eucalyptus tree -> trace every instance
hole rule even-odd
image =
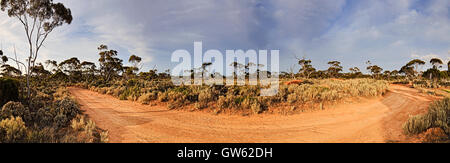
[[[97,71],[96,69],[96,65],[94,63],[86,61],[83,61],[80,65],[80,69],[83,77],[87,82],[94,77],[95,77],[95,72]]]
[[[312,61],[311,60],[301,59],[298,62],[298,63],[300,66],[301,67],[299,71],[300,74],[307,79],[309,79],[312,73],[313,73],[317,70],[311,65]]]
[[[408,67],[412,67],[414,71],[414,76],[417,77],[419,73],[419,70],[420,66],[425,65],[425,62],[419,59],[415,59],[409,62],[404,66]]]
[[[341,71],[343,71],[343,67],[341,66],[341,62],[337,61],[330,61],[332,62],[328,62],[328,63],[330,66],[328,70],[327,69],[329,76],[330,74],[330,77],[334,78],[338,76]]]
[[[424,73],[424,77],[429,77],[430,80],[437,79],[440,77],[440,72],[439,68],[441,68],[443,63],[443,61],[441,59],[437,58],[432,58],[430,61],[430,62],[433,66],[432,68],[428,70]]]
[[[43,63],[47,66],[45,66],[46,69],[50,69],[53,73],[56,73],[60,68],[58,65],[57,61],[53,60],[47,60]]]
[[[0,61],[0,65],[2,65],[6,63],[7,61],[8,63],[8,57],[4,56],[2,51],[0,49],[0,55],[1,57]]]
[[[352,67],[354,68],[349,68],[349,70],[351,73],[351,77],[353,78],[357,78],[362,76],[362,74],[361,70],[357,67]]]
[[[434,58],[430,60],[430,62],[433,66],[433,69],[438,69],[442,67],[441,64],[442,66],[443,62],[441,59],[437,58]]]
[[[30,97],[30,76],[32,69],[35,65],[41,48],[51,32],[56,28],[65,24],[71,24],[73,18],[70,9],[66,8],[62,3],[54,3],[53,0],[0,0],[0,9],[7,12],[8,16],[12,18],[16,18],[20,22],[24,29],[26,36],[29,48],[29,52],[28,56],[26,60],[27,64],[26,69],[27,91],[28,97]]]
[[[7,64],[5,64],[1,66],[0,69],[1,70],[0,73],[2,76],[12,77],[16,77],[21,75],[22,73],[21,71],[14,67]]]
[[[367,66],[367,71],[368,69],[371,74],[372,74],[373,78],[378,78],[381,73],[383,70],[382,68],[376,65],[372,65],[368,67]]]
[[[68,74],[71,80],[79,80],[81,77],[80,65],[80,61],[78,58],[74,57],[69,59],[68,59],[62,62],[58,65],[62,70],[64,72]]]
[[[413,67],[406,65],[404,66],[400,69],[399,73],[404,74],[408,80],[410,80],[411,81],[414,77],[415,75],[415,71]]]
[[[130,69],[134,72],[132,73],[137,73],[142,67],[141,61],[142,63],[142,58],[138,56],[134,55],[131,55],[128,61],[133,64],[132,68]]]
[[[99,60],[100,65],[99,69],[100,73],[105,81],[108,82],[113,78],[117,76],[119,72],[123,71],[123,63],[122,65],[123,60],[122,60],[117,57],[118,53],[116,50],[109,50],[107,45],[100,45],[98,48],[100,57]]]
[[[448,68],[448,72],[450,73],[450,60],[447,64]]]

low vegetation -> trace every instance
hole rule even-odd
[[[417,115],[410,118],[408,120],[403,126],[404,131],[406,134],[413,135],[418,134],[425,133],[425,141],[438,142],[450,142],[450,98],[448,97],[442,100],[435,102],[431,104],[427,113],[421,115]]]
[[[108,139],[107,132],[104,132],[95,126],[95,123],[89,120],[83,115],[77,102],[71,98],[65,89],[60,88],[50,95],[41,92],[38,90],[34,90],[37,94],[33,99],[31,103],[27,103],[27,100],[16,99],[16,102],[11,101],[3,105],[0,111],[0,143],[52,143],[65,142],[70,143],[79,142],[83,143],[100,142],[106,142]],[[23,101],[24,105],[19,101]]]
[[[191,106],[195,109],[207,109],[218,111],[225,109],[232,109],[255,114],[261,113],[267,110],[271,107],[277,107],[281,105],[296,105],[319,104],[336,102],[347,98],[362,97],[373,97],[383,95],[387,90],[388,86],[388,82],[380,80],[368,79],[336,80],[332,79],[320,80],[312,79],[305,82],[293,85],[281,85],[278,96],[268,97],[259,97],[261,87],[257,86],[174,86],[168,81],[151,81],[131,79],[127,81],[122,80],[109,86],[101,85],[95,87],[95,83],[87,83],[78,85],[103,94],[111,95],[123,100],[137,101],[143,104],[149,104],[159,102],[166,102],[169,109],[180,109]]]

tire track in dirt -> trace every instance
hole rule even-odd
[[[68,88],[80,104],[82,109],[101,128],[109,131],[110,142],[153,142],[176,143],[235,143],[239,142],[252,143],[271,143],[322,142],[410,142],[416,140],[403,135],[401,127],[409,116],[426,111],[430,102],[436,98],[421,94],[416,90],[402,86],[392,85],[389,92],[383,97],[367,100],[363,102],[351,104],[341,104],[325,110],[297,114],[288,116],[280,115],[265,114],[245,117],[236,115],[214,115],[206,113],[169,110],[165,107],[144,105],[129,101],[122,101],[107,95],[102,95],[88,90],[77,88]]]

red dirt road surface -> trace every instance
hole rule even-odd
[[[320,143],[359,142],[413,142],[418,141],[402,134],[402,125],[409,116],[424,112],[435,98],[417,92],[417,90],[401,86],[391,85],[388,93],[383,97],[367,100],[354,104],[343,104],[324,110],[285,116],[287,115],[267,114],[247,116],[231,115],[215,115],[202,112],[193,112],[169,110],[165,107],[144,105],[129,101],[122,101],[107,95],[102,95],[88,90],[76,88],[69,88],[70,91],[92,120],[101,128],[109,131],[110,142],[137,143],[146,142],[169,143],[289,143],[316,142]]]

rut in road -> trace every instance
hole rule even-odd
[[[101,128],[109,131],[110,142],[128,142],[189,143],[269,143],[336,142],[409,142],[415,140],[402,135],[402,125],[409,116],[424,112],[435,98],[430,96],[420,94],[417,90],[401,86],[391,85],[386,96],[354,104],[342,104],[326,110],[307,113],[302,113],[291,116],[267,114],[247,116],[214,115],[206,113],[169,110],[165,107],[144,105],[129,101],[122,101],[107,95],[102,95],[88,90],[77,88],[68,88],[71,93],[81,105],[81,109]]]

